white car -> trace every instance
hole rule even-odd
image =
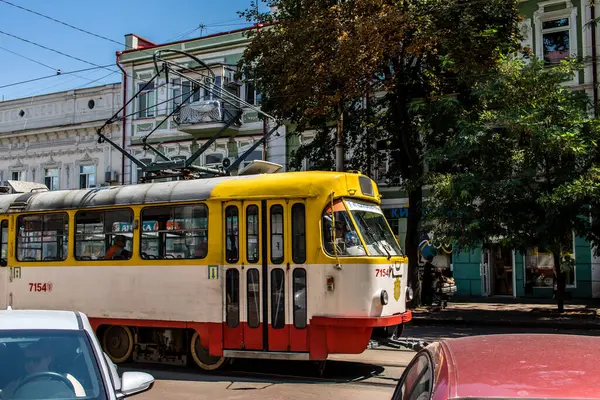
[[[154,378],[151,374],[140,372],[124,372],[120,378],[115,365],[103,351],[86,315],[80,312],[45,310],[12,310],[0,310],[0,399],[73,399],[116,400],[148,390],[153,386]]]

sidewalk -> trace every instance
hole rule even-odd
[[[569,329],[600,329],[600,302],[595,300],[583,301],[570,300],[565,302],[565,312],[561,314],[557,313],[557,305],[555,300],[543,299],[518,299],[497,297],[487,298],[462,298],[454,297],[449,300],[447,308],[442,310],[437,306],[413,308],[413,319],[411,323],[415,325],[444,325],[502,326],[539,327]]]

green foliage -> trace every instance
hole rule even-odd
[[[408,112],[415,100],[429,102],[437,96],[458,91],[495,67],[500,54],[516,51],[519,42],[517,0],[491,0],[484,2],[466,2],[459,0],[304,0],[270,0],[266,5],[278,7],[276,15],[258,12],[254,4],[242,14],[249,20],[262,24],[262,28],[248,32],[252,40],[239,64],[244,77],[254,80],[263,97],[261,107],[272,114],[297,124],[297,132],[316,127],[322,128],[322,118],[335,122],[340,112],[344,114],[344,128],[361,132],[363,139],[353,133],[345,134],[346,147],[361,149],[352,153],[372,156],[363,150],[379,139],[388,139],[393,147],[393,174],[400,175],[406,180],[420,180],[422,176],[421,144],[419,126],[421,114]],[[381,90],[387,91],[389,95],[371,102],[379,114],[378,120],[369,119],[368,112],[356,113],[353,106],[365,96]],[[319,133],[321,144],[301,149],[295,155],[306,155],[315,159],[321,157],[321,150],[331,148],[331,136]],[[369,164],[365,160],[358,163],[363,171],[368,170]]]
[[[590,202],[596,191],[590,189],[597,177],[599,154],[597,144],[600,137],[598,122],[590,117],[590,100],[584,92],[572,90],[565,85],[582,66],[570,61],[553,68],[544,67],[542,62],[534,60],[527,64],[521,61],[505,59],[499,73],[474,87],[469,105],[457,102],[439,111],[453,123],[445,129],[432,134],[426,156],[432,171],[430,182],[433,186],[433,194],[429,203],[428,225],[439,237],[455,242],[458,249],[477,247],[494,238],[499,238],[508,246],[521,249],[532,246],[549,248],[556,252],[571,245],[572,233],[593,238],[589,219],[580,216],[588,214]]]

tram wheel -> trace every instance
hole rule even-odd
[[[113,362],[117,364],[122,363],[128,360],[132,353],[134,345],[133,335],[131,329],[126,326],[109,326],[104,332],[102,344],[103,345],[103,349]]]
[[[202,346],[198,332],[194,332],[191,341],[190,348],[192,357],[197,366],[206,371],[213,371],[221,368],[227,359],[222,356],[210,356],[207,349]]]

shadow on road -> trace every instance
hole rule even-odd
[[[264,389],[274,384],[287,383],[311,383],[315,384],[328,383],[360,383],[376,377],[379,385],[396,385],[400,373],[397,377],[383,376],[386,367],[365,363],[338,361],[327,361],[322,376],[320,376],[318,363],[308,361],[291,361],[236,359],[233,363],[218,371],[210,372],[204,372],[193,366],[184,367],[155,364],[133,363],[127,363],[118,366],[119,373],[132,370],[148,372],[154,376],[157,381],[164,380],[198,382],[220,382],[253,383],[252,386],[238,388],[234,390],[255,390]]]

